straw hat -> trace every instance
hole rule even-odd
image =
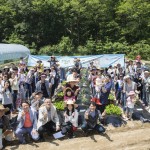
[[[9,67],[7,66],[5,66],[4,69],[9,69]]]
[[[42,63],[42,62],[43,61],[39,60],[36,62],[39,63],[39,62]]]
[[[78,80],[73,77],[71,77],[67,80],[67,84],[69,82],[78,82]]]
[[[74,105],[74,101],[71,99],[70,98],[67,102],[67,105],[71,104],[69,105]]]
[[[131,96],[131,95],[135,95],[135,92],[134,91],[130,91],[128,95]]]
[[[2,105],[0,105],[0,110],[2,110],[6,112],[9,111],[9,108],[6,108]]]

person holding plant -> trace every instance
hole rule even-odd
[[[127,108],[126,113],[128,118],[131,119],[132,117],[134,106],[136,100],[135,96],[135,92],[134,91],[130,91],[128,95],[127,102]]]
[[[73,138],[73,132],[77,130],[78,124],[78,115],[79,115],[77,110],[75,109],[74,102],[73,103],[72,99],[71,99],[67,101],[67,108],[64,114],[65,119],[63,125],[61,133],[65,135],[68,134],[69,138]]]
[[[100,120],[101,122],[102,116],[99,110],[96,109],[96,104],[95,102],[91,102],[91,103],[88,110],[85,112],[84,116],[85,120],[81,127],[81,129],[85,132],[83,133],[87,133],[88,129],[92,129],[97,131],[99,133],[103,133],[105,132],[105,128],[101,125],[98,123],[98,119],[100,123]]]

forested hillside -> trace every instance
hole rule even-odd
[[[0,42],[7,43],[19,43],[25,45],[30,48],[33,54],[62,55],[87,55],[92,54],[115,53],[123,53],[127,54],[130,58],[134,58],[137,53],[141,55],[143,59],[150,59],[150,0],[0,0]]]

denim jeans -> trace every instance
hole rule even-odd
[[[13,109],[16,109],[16,103],[17,99],[18,91],[14,90],[12,95],[13,97]]]
[[[29,133],[31,137],[31,132],[33,128],[34,127],[27,128],[23,127],[21,128],[17,128],[16,132],[15,133],[18,138],[21,144],[22,143],[26,140],[25,139],[24,134],[28,133],[28,135]]]
[[[102,125],[96,124],[94,128],[93,126],[93,128],[88,125],[87,122],[84,122],[82,126],[81,125],[81,129],[85,132],[87,132],[88,129],[92,129],[98,131],[96,132],[101,133],[105,132],[105,129]]]
[[[26,99],[30,97],[32,94],[32,88],[31,84],[25,83],[26,95]]]

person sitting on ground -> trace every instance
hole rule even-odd
[[[5,136],[11,133],[12,132],[8,117],[4,114],[8,111],[9,111],[9,108],[4,108],[4,106],[2,105],[0,105],[0,131],[1,129],[4,136]],[[0,136],[1,140],[0,138],[0,149],[4,148],[3,147],[2,138],[2,136]]]
[[[23,102],[22,105],[22,110],[23,111],[19,112],[17,120],[19,123],[18,127],[17,128],[15,133],[18,138],[20,143],[22,144],[26,144],[26,141],[24,136],[26,133],[31,134],[29,135],[33,138],[31,139],[38,140],[39,138],[37,131],[37,114],[35,110],[31,109],[28,102]]]
[[[43,141],[44,141],[43,133],[46,132],[50,134],[53,132],[60,130],[60,126],[59,119],[57,113],[56,107],[52,104],[50,99],[45,99],[45,101],[43,105],[39,108],[39,114],[37,126],[38,132],[40,135],[40,140]]]
[[[96,109],[96,104],[95,102],[91,102],[91,103],[88,110],[86,111],[84,116],[85,118],[85,120],[82,126],[81,127],[81,128],[84,132],[85,133],[87,134],[88,129],[92,129],[98,131],[98,133],[103,133],[105,132],[105,128],[101,125],[98,123],[98,119],[100,121],[102,118],[100,111]]]
[[[68,133],[69,138],[73,138],[73,132],[77,130],[78,124],[78,115],[79,115],[77,110],[75,108],[74,103],[71,99],[67,101],[67,108],[64,114],[65,119],[63,125],[61,133],[65,135]]]

